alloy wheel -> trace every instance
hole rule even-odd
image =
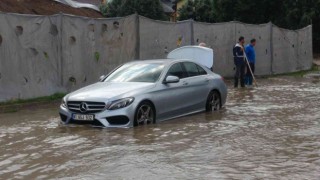
[[[212,107],[212,111],[216,111],[220,110],[220,105],[221,107],[220,102],[220,97],[218,93],[214,92],[211,99],[210,104]]]
[[[215,111],[217,111],[221,109],[221,99],[220,94],[216,91],[212,91],[208,96],[206,107],[206,111],[210,112]]]
[[[142,104],[138,109],[137,113],[136,114],[136,121],[137,125],[145,125],[150,124],[154,122],[154,111],[152,107],[147,103],[146,104]]]

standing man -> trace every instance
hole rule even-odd
[[[237,88],[238,86],[239,80],[240,78],[240,81],[241,87],[245,87],[245,81],[244,77],[245,73],[245,69],[244,52],[244,47],[243,49],[244,43],[244,37],[241,36],[239,39],[239,41],[233,48],[234,63],[236,67],[235,69],[236,69],[234,80],[234,87]]]
[[[252,75],[249,69],[249,67],[247,67],[247,71],[245,79],[245,84],[249,86],[251,86],[253,82],[253,75],[255,71],[255,62],[256,58],[254,46],[256,45],[256,39],[252,39],[249,44],[245,47],[245,52],[251,68],[253,74]]]

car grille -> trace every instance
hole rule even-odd
[[[97,113],[103,111],[105,109],[106,105],[104,102],[91,102],[73,101],[69,101],[68,103],[67,101],[68,109],[73,112],[85,114],[92,113]],[[82,103],[85,103],[86,105],[86,109],[85,111],[82,109],[80,107]]]

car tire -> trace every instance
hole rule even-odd
[[[149,102],[147,101],[143,101],[145,102],[140,103],[136,110],[134,120],[134,126],[145,125],[149,124],[153,124],[154,123],[156,118],[155,109],[153,105]]]
[[[211,112],[220,110],[222,106],[221,103],[221,97],[218,91],[215,90],[210,92],[207,98],[206,105],[206,110],[207,112]]]

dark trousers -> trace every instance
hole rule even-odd
[[[236,63],[236,67],[235,71],[236,70],[234,78],[234,87],[238,87],[239,80],[240,78],[240,81],[241,87],[245,87],[245,67],[246,67],[244,63],[239,64],[241,63],[237,64]]]
[[[247,64],[247,71],[245,79],[245,84],[248,85],[252,85],[253,83],[253,77]],[[255,69],[255,64],[253,63],[249,63],[252,71],[254,75]]]

